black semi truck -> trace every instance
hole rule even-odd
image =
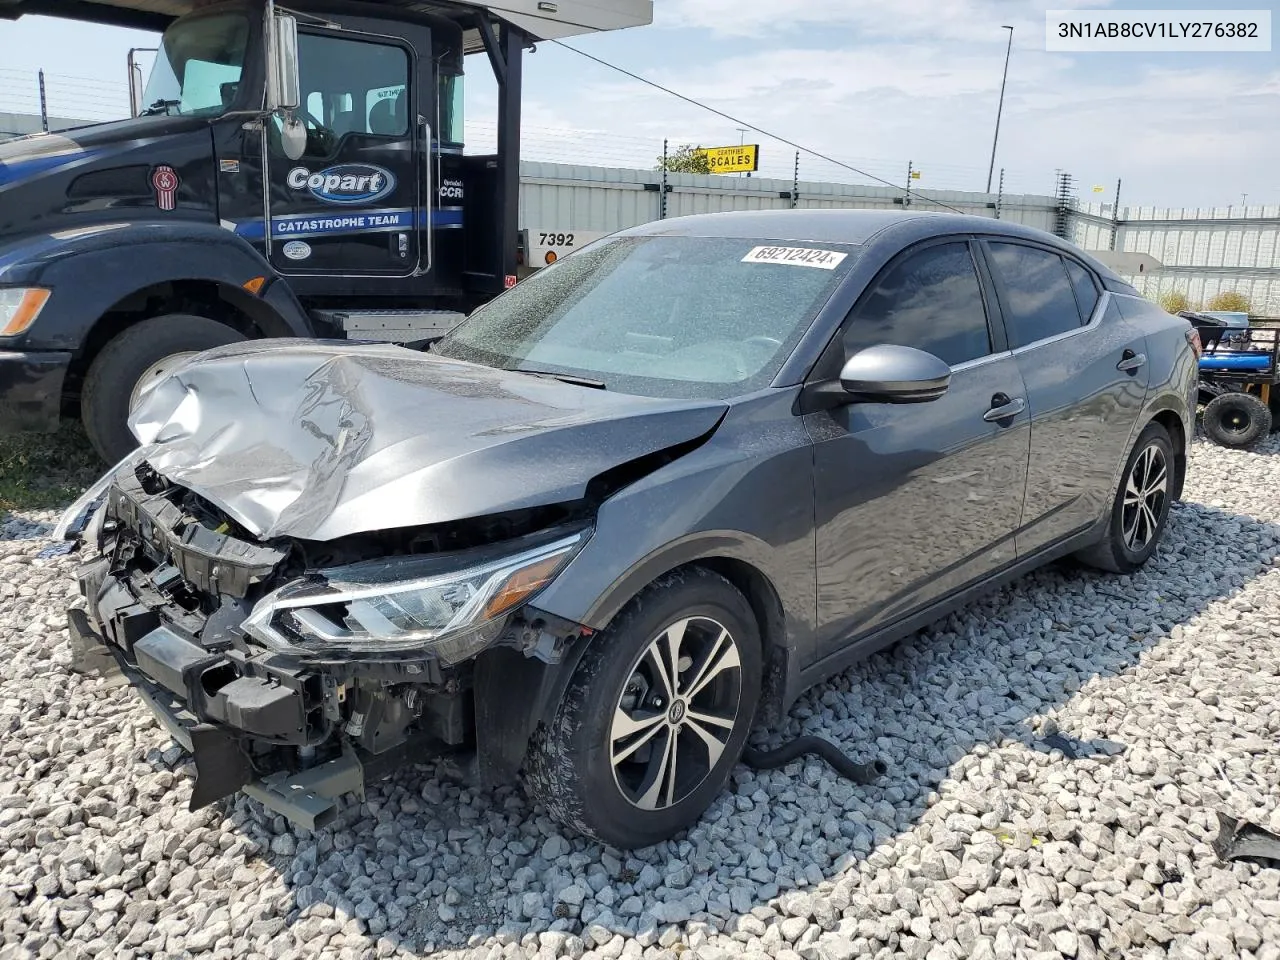
[[[653,0],[502,0],[490,5],[442,0],[295,0],[287,9],[269,0],[0,0],[0,19],[39,13],[164,32],[154,64],[131,119],[0,142],[0,432],[54,430],[62,417],[81,417],[94,448],[111,463],[135,446],[126,417],[147,387],[195,352],[243,339],[296,336],[420,343],[437,337],[474,308],[517,282],[521,54],[536,41],[651,23]],[[463,63],[478,59],[493,73],[498,91],[496,154],[467,155],[463,143]]]

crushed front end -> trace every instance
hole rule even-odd
[[[365,782],[404,765],[471,745],[474,738],[473,682],[477,655],[496,647],[515,647],[527,657],[554,655],[542,622],[528,623],[524,604],[565,566],[589,535],[589,528],[563,511],[407,531],[363,535],[328,544],[282,537],[262,542],[205,499],[153,471],[141,453],[120,464],[67,513],[61,533],[80,536],[88,555],[77,574],[84,602],[68,612],[73,650],[82,667],[113,659],[161,722],[196,761],[192,810],[242,790],[297,823],[313,829],[332,819],[337,796],[362,793]]]

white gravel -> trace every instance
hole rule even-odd
[[[814,760],[762,775],[739,768],[731,787],[687,838],[626,855],[562,833],[515,789],[481,794],[458,785],[443,767],[424,767],[382,785],[317,837],[294,832],[247,799],[188,814],[189,770],[129,688],[70,674],[62,608],[74,591],[68,557],[40,559],[51,515],[0,520],[0,957],[59,956],[278,958],[455,955],[484,958],[740,956],[845,960],[855,956],[941,958],[1241,957],[1280,960],[1280,870],[1218,862],[1210,847],[1218,810],[1280,831],[1280,444],[1273,440],[1253,454],[1197,444],[1185,504],[1176,508],[1166,543],[1147,570],[1126,579],[1060,568],[1040,572],[808,694],[775,736],[821,732],[863,759],[876,752],[892,764],[891,776],[874,787],[854,787]],[[1070,760],[1037,744],[1052,729],[1084,740],[1104,738],[1128,745],[1121,756]]]

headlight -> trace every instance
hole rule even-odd
[[[50,291],[42,288],[0,288],[0,336],[16,336],[24,332],[36,319],[50,296]]]
[[[510,613],[553,580],[585,542],[586,534],[581,533],[518,553],[487,559],[466,567],[447,569],[457,559],[442,556],[397,558],[323,570],[285,585],[259,601],[243,624],[244,630],[271,648],[321,658],[343,653],[376,654],[424,651],[451,665],[470,658],[498,637]]]
[[[100,507],[115,476],[124,468],[135,466],[154,449],[146,446],[137,448],[112,467],[96,481],[65,511],[51,534],[53,540],[78,539],[84,531],[93,515]]]

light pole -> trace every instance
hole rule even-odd
[[[995,158],[1007,78],[1014,27],[1002,24],[1002,28],[1009,31],[1007,48],[997,116],[987,183],[985,192],[990,193],[994,169]]]

